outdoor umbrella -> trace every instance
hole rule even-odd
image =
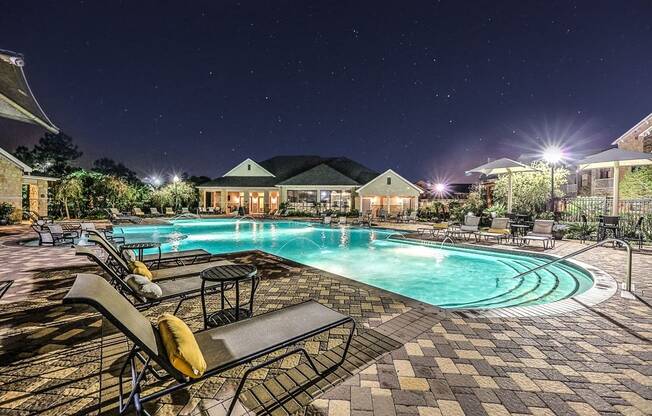
[[[648,165],[652,165],[652,154],[648,153],[624,150],[617,148],[613,148],[587,157],[577,163],[580,170],[607,168],[612,168],[614,173],[613,180],[613,198],[612,215],[618,215],[619,205],[619,183],[620,167],[626,167]]]
[[[507,174],[508,178],[507,212],[512,213],[512,173],[531,172],[536,170],[526,165],[508,158],[501,158],[469,170],[467,173],[478,173],[486,175],[498,175]]]
[[[55,133],[59,132],[58,128],[50,121],[36,100],[28,84],[23,70],[24,64],[23,58],[18,54],[11,52],[0,50],[0,117],[3,117],[42,126],[49,131]]]

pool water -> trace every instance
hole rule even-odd
[[[171,225],[122,227],[127,242],[144,241],[159,241],[163,251],[203,248],[214,254],[257,249],[431,304],[447,308],[492,308],[535,305],[557,301],[582,293],[594,284],[588,272],[570,264],[559,263],[517,279],[513,276],[547,262],[548,258],[525,255],[500,253],[484,250],[426,246],[387,240],[395,231],[318,225],[304,222],[212,219],[174,221]]]

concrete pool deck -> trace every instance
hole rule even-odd
[[[652,254],[634,253],[633,274],[638,299],[624,300],[617,293],[602,303],[566,314],[528,317],[483,317],[449,312],[313,268],[258,252],[222,256],[229,260],[256,264],[263,279],[256,297],[256,314],[312,298],[353,316],[360,328],[354,340],[354,351],[344,368],[329,380],[310,384],[310,375],[303,364],[285,376],[285,370],[301,363],[293,357],[282,362],[278,368],[258,372],[242,402],[243,412],[252,410],[260,414],[388,415],[525,414],[543,415],[652,414]],[[22,247],[10,243],[30,232],[24,227],[3,228],[0,240],[0,278],[17,280],[0,304],[0,414],[96,414],[101,410],[111,414],[115,391],[115,373],[126,347],[124,339],[89,309],[62,306],[59,301],[70,285],[75,272],[96,270],[67,247]],[[242,367],[194,386],[186,393],[163,398],[148,409],[155,415],[223,415],[222,402],[231,396]],[[624,278],[625,260],[624,251],[602,248],[580,255],[577,259],[607,272],[620,282]],[[334,331],[305,344],[311,354],[340,346],[342,332]],[[197,299],[184,304],[179,315],[197,330],[202,309]],[[582,247],[578,242],[563,241],[548,253],[563,255]],[[299,386],[294,398],[278,403],[273,398]],[[168,304],[145,312],[151,319],[175,306]]]

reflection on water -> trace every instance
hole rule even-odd
[[[387,240],[388,236],[397,232],[375,229],[371,230],[352,227],[332,227],[289,221],[270,221],[200,220],[196,221],[179,221],[167,226],[124,227],[125,235],[128,241],[159,241],[163,251],[203,248],[215,254],[249,250],[261,250],[433,304],[451,306],[462,305],[495,307],[526,303],[542,303],[562,299],[572,293],[581,293],[592,285],[591,279],[585,274],[567,265],[558,264],[537,274],[532,274],[521,280],[512,278],[518,273],[541,264],[544,260],[536,257],[511,254],[498,254],[493,252],[413,245]]]

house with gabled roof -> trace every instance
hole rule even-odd
[[[228,171],[222,176],[198,186],[200,195],[200,208],[204,209],[211,208],[229,213],[236,212],[241,208],[249,214],[261,214],[279,209],[283,203],[288,209],[316,213],[330,210],[347,212],[354,209],[375,213],[384,208],[385,212],[394,213],[417,209],[419,195],[423,192],[420,188],[390,169],[383,173],[379,173],[357,162],[345,157],[325,157],[308,155],[306,156],[278,156],[258,162],[248,158]]]

